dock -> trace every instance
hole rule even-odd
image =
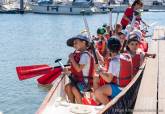
[[[144,73],[139,90],[133,114],[165,114],[165,72],[164,74],[165,66],[165,27],[161,27],[159,26],[154,28],[154,32],[152,40],[150,43],[149,50],[150,53],[155,53],[157,54],[156,59],[150,59],[150,57],[147,61],[146,68],[144,72]]]

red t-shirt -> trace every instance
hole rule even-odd
[[[134,9],[132,7],[128,7],[124,13],[125,17],[126,15],[131,21],[133,17],[133,15]],[[123,26],[127,26],[129,23],[124,17],[124,15],[121,21],[121,25]]]

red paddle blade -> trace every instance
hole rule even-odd
[[[16,67],[16,69],[19,80],[23,80],[31,78],[37,76],[48,73],[48,72],[53,68],[45,64],[43,65],[36,65],[26,66],[22,66]]]
[[[92,98],[87,98],[83,97],[82,100],[82,104],[86,105],[90,105],[97,106],[97,105],[96,101]]]
[[[60,76],[62,72],[62,68],[60,67],[58,67],[50,71],[49,72],[49,73],[44,75],[41,77],[37,79],[38,83],[44,85],[51,84],[56,78]]]

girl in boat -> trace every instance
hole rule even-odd
[[[120,33],[119,31],[117,35],[119,39],[121,44],[121,48],[120,52],[123,53],[125,49],[127,38],[127,32],[124,30],[123,29]]]
[[[128,24],[131,24],[133,18],[134,12],[142,8],[143,6],[143,4],[141,0],[135,0],[131,7],[128,7],[124,13],[124,16],[122,17],[121,24],[123,28],[124,30]],[[142,20],[138,18],[137,20],[139,21]]]
[[[120,42],[116,37],[111,37],[108,41],[107,46],[110,52],[111,59],[109,64],[108,71],[108,72],[103,69],[100,70],[99,73],[102,78],[107,82],[107,84],[103,86],[96,89],[94,93],[97,101],[105,105],[110,101],[108,100],[113,98],[120,93],[123,87],[127,86],[131,80],[132,78],[132,61],[130,56],[128,55],[126,55],[120,54],[121,43]]]
[[[89,47],[90,40],[86,36],[80,35],[78,35],[74,37],[67,40],[67,45],[71,47],[74,47],[76,51],[75,52],[70,54],[69,57],[69,61],[71,65],[71,74],[69,78],[71,81],[70,83],[65,86],[65,91],[67,95],[70,102],[75,103],[75,102],[81,104],[82,102],[83,91],[84,92],[89,91],[91,88],[93,82],[92,78],[94,71],[94,60],[92,56],[88,50],[87,52],[88,45]]]
[[[139,47],[142,51],[147,52],[148,50],[148,44],[145,39],[145,33],[143,33],[139,30],[138,29],[134,29],[134,31],[132,33],[136,34],[140,40],[139,45]]]
[[[155,58],[156,55],[155,54],[151,54],[143,52],[140,48],[139,50],[140,39],[136,34],[132,34],[129,36],[129,40],[128,38],[126,49],[127,49],[126,53],[130,54],[132,58],[133,70],[133,75],[137,75],[136,74],[138,71],[143,62],[145,57],[148,57]]]

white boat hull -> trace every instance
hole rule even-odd
[[[76,15],[81,14],[81,11],[84,10],[85,10],[85,14],[92,14],[93,12],[91,8],[93,7],[85,7],[87,8],[82,7],[78,7],[70,5],[42,5],[34,4],[30,4],[31,10],[31,12],[36,13],[51,14],[64,14],[73,15],[71,14]]]

